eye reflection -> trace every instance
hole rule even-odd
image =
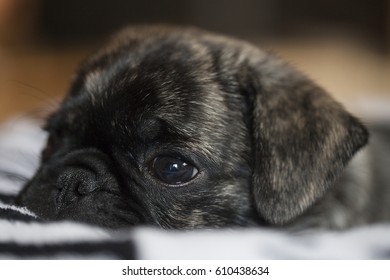
[[[171,157],[167,156],[159,156],[154,159],[153,164],[153,171],[156,178],[165,183],[171,185],[177,185],[189,182],[198,174],[198,169],[190,164],[178,158]]]

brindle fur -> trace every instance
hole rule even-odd
[[[323,90],[303,75],[276,57],[245,42],[189,28],[153,27],[132,27],[121,32],[106,46],[83,63],[68,94],[57,111],[48,119],[49,143],[43,154],[41,167],[17,200],[45,219],[69,219],[115,228],[143,224],[154,225],[164,228],[186,229],[234,226],[292,226],[342,228],[356,224],[390,219],[381,206],[371,203],[377,197],[382,197],[384,207],[390,200],[374,189],[372,182],[354,175],[355,163],[344,169],[355,153],[367,144],[368,134],[366,128]],[[187,184],[177,187],[170,187],[159,181],[151,174],[150,163],[158,155],[170,155],[184,158],[199,169],[199,175]],[[371,163],[367,162],[363,169],[367,170]]]

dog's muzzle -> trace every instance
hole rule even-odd
[[[107,190],[109,190],[118,184],[112,170],[110,170],[110,160],[106,155],[99,151],[94,149],[89,149],[87,150],[79,150],[69,153],[64,159],[59,173],[53,189],[55,202],[57,211],[89,196],[96,192]]]
[[[96,216],[97,213],[101,213],[102,219],[104,215],[112,215],[118,207],[125,208],[128,206],[123,205],[122,194],[112,160],[104,153],[96,149],[80,149],[69,152],[59,152],[41,166],[36,175],[28,184],[17,199],[17,203],[28,208],[44,219],[70,219],[88,221]]]

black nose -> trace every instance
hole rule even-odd
[[[87,149],[85,150],[80,150],[69,153],[63,160],[63,166],[60,171],[55,184],[58,190],[57,197],[57,203],[66,203],[73,202],[81,197],[89,195],[95,192],[110,186],[107,185],[116,185],[116,181],[113,170],[109,167],[114,165],[106,154],[94,149]]]
[[[94,171],[82,168],[69,167],[64,169],[62,173],[59,176],[57,180],[56,186],[60,191],[71,192],[80,195],[86,195],[95,191],[101,186],[101,182],[99,182],[98,177],[99,177]]]

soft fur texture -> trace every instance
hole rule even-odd
[[[18,202],[45,219],[70,219],[115,228],[141,224],[156,225],[160,227],[185,229],[234,226],[321,226],[337,228],[390,218],[384,208],[389,202],[370,181],[365,184],[354,182],[353,169],[344,169],[354,154],[367,143],[368,133],[365,127],[314,83],[278,58],[244,42],[192,29],[179,29],[163,27],[139,27],[126,29],[84,63],[60,109],[51,116],[46,127],[51,136],[42,157],[40,169],[18,198]],[[194,177],[177,184],[164,183],[156,174],[156,160],[162,157],[178,159],[188,167],[194,167]],[[378,197],[384,198],[375,210],[367,207]]]
[[[45,141],[47,133],[40,129],[40,124],[31,119],[17,118],[0,126],[0,259],[134,259],[210,259],[314,259],[390,259],[390,225],[371,225],[343,231],[311,230],[293,234],[283,228],[278,230],[266,228],[251,228],[184,231],[168,231],[160,229],[138,226],[118,231],[67,221],[45,221],[25,209],[12,204],[13,199],[21,189],[23,181],[32,176],[33,171],[37,168],[39,151]],[[1,275],[4,276],[4,268]]]

